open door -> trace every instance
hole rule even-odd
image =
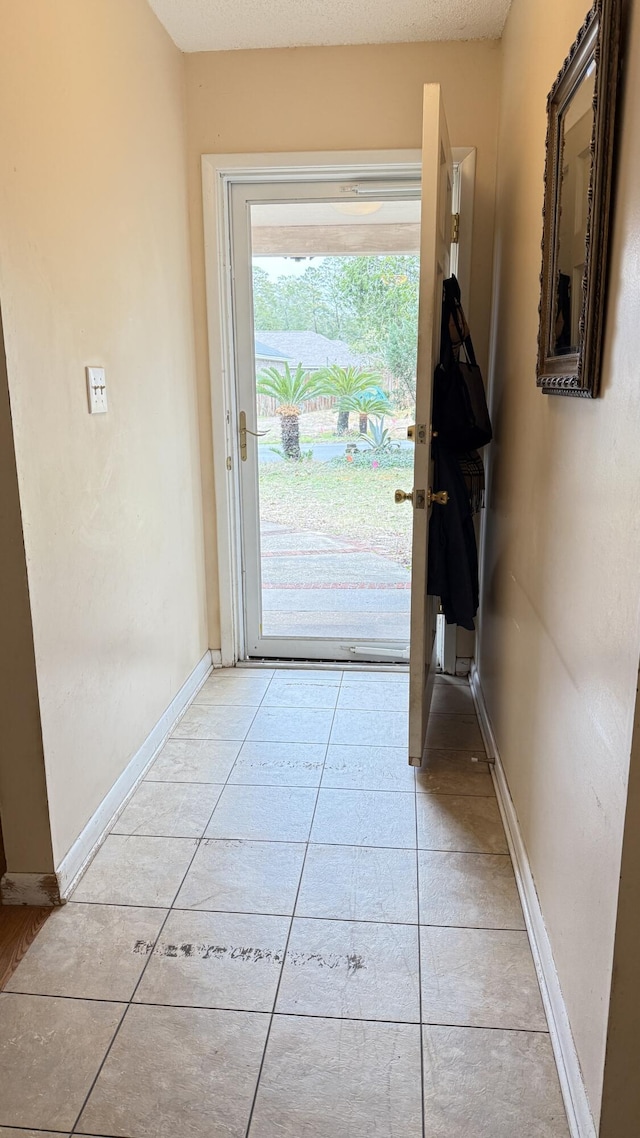
[[[449,256],[451,236],[453,164],[440,84],[427,84],[424,89],[423,120],[420,283],[417,374],[414,472],[411,606],[409,748],[409,764],[417,766],[421,765],[425,747],[434,676],[435,637],[437,600],[427,596],[428,527],[432,506],[431,416],[433,374],[439,358],[443,281],[449,274]],[[434,508],[447,508],[439,504]]]

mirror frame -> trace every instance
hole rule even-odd
[[[614,134],[620,41],[620,0],[595,0],[547,98],[547,127],[543,217],[542,257],[537,368],[537,385],[547,394],[595,398],[599,392],[605,310],[607,265],[612,194]],[[563,149],[562,119],[568,105],[592,60],[595,64],[594,118],[591,145],[591,165],[586,225],[585,258],[579,326],[578,351],[554,355],[551,348],[556,306],[555,276],[559,236]]]

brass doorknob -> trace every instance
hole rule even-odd
[[[442,505],[446,505],[448,502],[449,496],[447,491],[433,491],[430,487],[427,492],[427,501],[429,506],[435,503]]]
[[[413,491],[407,493],[399,489],[395,491],[394,499],[397,505],[408,501],[413,503]]]

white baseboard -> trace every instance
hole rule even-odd
[[[211,661],[213,668],[218,668],[222,667],[222,654],[220,650],[210,650]]]
[[[487,752],[494,760],[491,771],[512,860],[528,934],[539,982],[570,1131],[572,1138],[597,1138],[578,1058],[545,924],[529,861],[485,702],[478,672],[474,663],[471,673],[471,687]]]
[[[63,900],[68,896],[107,835],[116,818],[121,812],[177,722],[182,716],[211,671],[213,654],[209,649],[194,669],[125,769],[116,781],[57,868],[57,877],[60,896]]]
[[[488,759],[492,761],[495,757],[497,750],[495,738],[487,710],[476,664],[472,660],[469,678],[470,686],[476,709],[479,724]]]

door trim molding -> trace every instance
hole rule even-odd
[[[232,311],[232,281],[229,189],[234,182],[296,181],[348,179],[366,176],[419,178],[421,171],[421,151],[417,149],[385,150],[227,154],[205,154],[201,157],[203,206],[205,274],[212,426],[221,661],[222,666],[233,666],[244,654],[245,635],[243,610],[242,543],[239,521],[239,476],[234,425],[236,414],[235,358]],[[467,203],[468,226],[472,225],[475,164],[475,147],[453,148],[454,164],[465,164],[467,176],[462,178],[461,191]],[[459,270],[468,273],[471,251]]]
[[[495,734],[489,717],[477,667],[474,662],[471,673],[471,685],[483,737],[492,747],[494,761],[490,769],[506,834],[547,1020],[563,1099],[572,1138],[597,1138],[569,1019],[556,968],[551,945],[521,829],[495,739]]]

